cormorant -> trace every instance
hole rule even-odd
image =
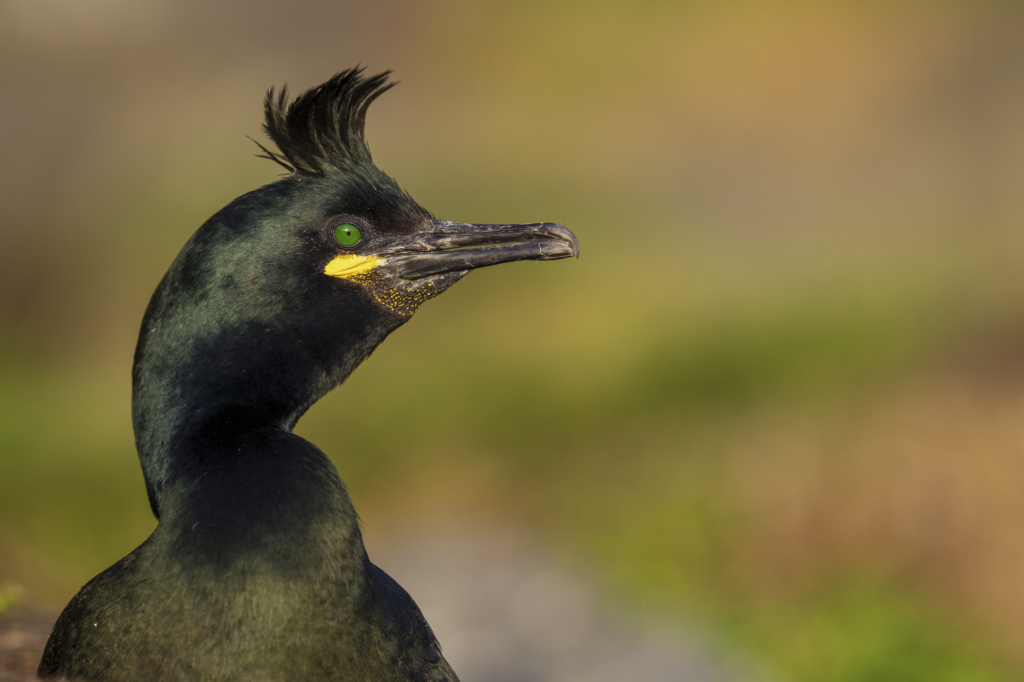
[[[333,463],[314,445],[291,432],[298,418],[316,401],[336,386],[423,302],[438,295],[475,268],[517,260],[552,260],[578,255],[578,240],[560,224],[476,225],[437,220],[373,164],[363,133],[369,103],[392,86],[388,72],[367,78],[359,66],[340,73],[290,102],[286,88],[266,93],[264,130],[279,150],[262,152],[288,170],[288,176],[237,198],[202,225],[187,242],[159,284],[144,315],[133,366],[133,426],[149,500],[159,525],[138,548],[86,584],[65,608],[51,633],[38,674],[99,681],[457,680],[412,597],[367,558],[353,505]]]

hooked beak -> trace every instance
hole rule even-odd
[[[506,225],[468,224],[434,220],[426,231],[414,235],[393,246],[381,255],[385,256],[394,273],[405,279],[410,280],[451,272],[463,272],[500,263],[525,260],[556,260],[580,255],[578,241],[571,231],[561,225],[553,223],[539,223]]]

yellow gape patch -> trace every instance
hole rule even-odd
[[[329,262],[325,268],[324,272],[328,275],[341,278],[353,278],[358,275],[369,273],[381,263],[381,259],[375,256],[362,256],[355,254],[344,254],[336,257]]]
[[[325,266],[324,274],[356,282],[368,288],[377,302],[395,313],[410,316],[422,302],[437,295],[432,282],[414,289],[405,292],[394,288],[375,269],[384,264],[385,260],[376,256],[363,256],[355,254],[343,254],[335,257]]]

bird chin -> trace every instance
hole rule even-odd
[[[393,269],[388,267],[385,260],[384,266],[369,273],[363,273],[345,278],[361,285],[366,292],[381,306],[391,312],[407,319],[426,301],[439,295],[468,273],[468,271],[449,272],[412,279],[404,278]]]

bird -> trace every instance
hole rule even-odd
[[[87,583],[66,606],[51,632],[38,669],[39,676],[98,681],[457,681],[426,619],[408,593],[368,558],[354,506],[335,465],[317,446],[292,432],[297,420],[319,399],[338,385],[423,303],[439,295],[476,268],[514,261],[563,259],[580,255],[577,237],[560,223],[470,224],[438,220],[373,163],[364,133],[367,107],[395,84],[389,71],[370,76],[358,65],[291,99],[287,86],[266,92],[263,129],[276,151],[258,142],[261,155],[286,169],[279,179],[236,198],[201,225],[181,249],[157,287],[144,314],[132,371],[132,422],[148,499],[158,525],[140,546]]]

